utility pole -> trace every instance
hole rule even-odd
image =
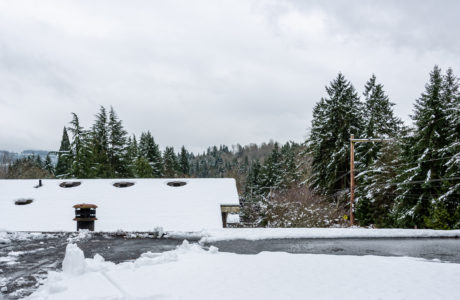
[[[386,139],[382,138],[378,139],[356,139],[355,140],[354,135],[350,135],[350,226],[354,226],[354,197],[355,184],[354,169],[354,143],[357,142],[384,142],[393,141],[393,139]]]
[[[353,210],[354,200],[354,135],[351,135],[350,138],[350,226],[354,226],[354,214]]]

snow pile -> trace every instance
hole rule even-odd
[[[66,252],[65,257],[62,264],[62,268],[64,273],[70,275],[79,275],[84,273],[86,265],[83,251],[75,244],[68,244],[66,248]]]
[[[230,253],[221,253],[213,246],[207,251],[198,245],[185,242],[175,250],[162,253],[147,252],[135,261],[116,264],[106,261],[98,254],[92,259],[82,260],[81,251],[74,245],[67,248],[65,261],[72,263],[64,264],[64,272],[51,272],[44,285],[28,298],[33,299],[209,299],[446,299],[460,299],[460,291],[457,287],[460,276],[460,264],[450,264],[405,257],[343,256],[304,254],[291,254],[280,252],[265,252],[255,255],[241,255]]]
[[[205,230],[198,232],[168,232],[167,237],[182,239],[192,238],[197,239],[201,238],[200,243],[209,243],[226,240],[237,240],[239,239],[246,240],[279,239],[314,238],[442,238],[456,238],[460,237],[460,230],[440,230],[418,229],[378,229],[356,228],[225,228],[227,229],[209,230]]]

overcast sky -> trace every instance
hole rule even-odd
[[[159,145],[185,146],[192,151],[201,151],[210,145],[259,143],[272,139],[283,142],[288,140],[303,141],[310,125],[313,105],[326,94],[324,88],[341,71],[361,94],[366,81],[374,72],[395,105],[395,113],[408,122],[414,101],[424,89],[430,71],[436,63],[444,70],[451,66],[456,74],[460,74],[460,1],[250,1],[244,0],[210,1],[36,1],[0,0],[0,149],[19,151],[25,149],[43,149],[56,150],[59,146],[63,128],[71,119],[71,112],[76,112],[85,128],[91,126],[100,105],[113,106],[129,133],[138,135],[143,131],[150,130]]]

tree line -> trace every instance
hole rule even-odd
[[[129,136],[113,108],[108,112],[102,105],[90,130],[84,128],[80,123],[78,116],[74,112],[69,127],[64,127],[58,155],[58,161],[54,172],[56,177],[61,178],[159,178],[186,177],[190,176],[189,153],[183,146],[180,152],[176,154],[173,147],[168,147],[162,152],[149,131],[142,133],[138,140],[135,135]]]
[[[350,152],[350,135],[360,138],[390,138],[394,140],[386,143],[356,143],[356,154],[357,184],[356,191],[356,217],[360,225],[375,225],[381,227],[460,228],[460,99],[458,79],[450,68],[444,75],[439,67],[435,66],[431,72],[424,91],[415,103],[412,116],[413,126],[405,126],[401,120],[394,115],[391,102],[381,83],[377,83],[376,77],[372,76],[365,86],[362,101],[352,84],[340,73],[326,88],[327,96],[321,99],[314,108],[310,136],[306,142],[307,150],[306,154],[312,158],[312,173],[308,181],[309,186],[315,193],[335,199],[342,199],[344,206],[349,196]]]

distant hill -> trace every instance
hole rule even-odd
[[[27,149],[19,153],[17,152],[10,152],[6,150],[0,150],[0,164],[3,165],[8,164],[18,159],[30,156],[40,156],[42,160],[45,160],[47,155],[50,152],[46,150],[37,150]],[[57,156],[54,154],[50,154],[50,157],[54,165],[57,161]]]

